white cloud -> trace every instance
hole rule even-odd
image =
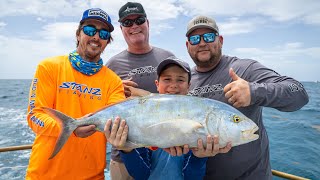
[[[68,39],[73,36],[75,39],[75,33],[77,29],[79,23],[61,22],[58,23],[48,24],[43,27],[42,28],[42,32],[41,30],[40,34],[43,38],[44,39],[61,39],[63,40],[67,38]]]
[[[3,22],[0,22],[0,28],[5,27],[7,24]]]
[[[258,48],[235,48],[234,51],[238,54],[239,54],[251,57],[249,56],[261,57],[258,59],[270,59],[269,60],[277,62],[279,57],[282,57],[288,59],[288,58],[299,57],[303,57],[308,58],[309,55],[310,57],[320,59],[320,47],[303,47],[303,43],[299,42],[291,42],[281,45],[279,45],[274,48],[268,48],[264,49]]]
[[[219,27],[220,33],[220,34],[227,35],[233,35],[237,34],[248,33],[253,31],[262,24],[262,23],[261,19],[260,21],[256,19],[252,18],[250,19],[246,19],[246,21],[241,20],[238,18],[230,18],[227,22],[219,23],[217,22]]]
[[[181,0],[182,6],[185,9],[184,14],[188,16],[193,16],[199,14],[203,14],[215,17],[216,18],[219,16],[237,16],[241,17],[248,16],[253,16],[251,15],[266,17],[270,18],[275,21],[287,21],[294,20],[295,22],[302,21],[306,21],[306,23],[311,24],[319,25],[320,23],[319,11],[320,7],[320,2],[317,0],[309,0],[305,1],[295,0],[273,0],[265,1],[261,0],[255,1],[248,1],[226,0],[222,1],[218,0]]]
[[[30,15],[34,15],[42,17],[52,17],[56,18],[62,16],[78,16],[83,10],[84,9],[88,7],[87,2],[86,2],[82,0],[72,0],[74,1],[62,0],[47,1],[31,0],[26,1],[16,0],[3,0],[1,1],[0,2],[0,8],[1,16],[13,16]]]
[[[247,58],[254,59],[258,61],[264,65],[279,72],[280,74],[289,76],[299,80],[308,80],[312,75],[317,78],[318,67],[320,67],[320,63],[316,60],[320,58],[320,47],[304,47],[302,42],[292,42],[281,45],[279,45],[273,48],[238,48],[234,49],[234,53],[231,53],[241,58]],[[299,73],[296,72],[299,71]]]
[[[0,36],[0,56],[7,62],[1,63],[0,70],[0,78],[6,77],[7,78],[26,78],[31,79],[38,63],[43,59],[48,57],[66,54],[76,49],[76,37],[75,33],[78,23],[59,22],[61,23],[56,23],[50,24],[43,26],[41,31],[36,34],[41,38],[37,39],[38,40],[26,38],[20,38]],[[107,46],[102,56],[105,62],[112,56],[118,53],[122,50],[124,50],[127,46],[123,38],[122,33],[119,27],[115,27],[115,30],[112,34],[114,40],[111,44]],[[15,52],[13,53],[7,53],[9,52]],[[14,71],[12,70],[14,66]]]
[[[317,13],[316,13],[308,15],[305,16],[304,19],[307,24],[313,24],[320,25],[320,12],[319,12]]]

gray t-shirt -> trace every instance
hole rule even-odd
[[[174,55],[170,52],[156,47],[153,47],[151,51],[145,54],[134,54],[130,53],[126,50],[125,50],[118,54],[110,58],[110,60],[106,64],[107,68],[108,67],[116,73],[123,80],[130,79],[128,78],[132,77],[132,81],[136,82],[138,84],[138,88],[146,90],[153,93],[157,92],[156,86],[154,81],[157,79],[156,69],[159,63],[168,57]]]
[[[157,89],[155,83],[156,78],[157,80],[157,75],[156,70],[159,63],[165,59],[169,57],[174,55],[173,53],[157,47],[152,47],[151,51],[145,54],[133,54],[125,50],[118,54],[110,58],[106,65],[106,66],[112,70],[123,80],[127,79],[132,78],[132,80],[138,84],[138,88],[146,90],[153,93],[157,93]],[[115,161],[122,162],[118,151],[114,148],[112,148],[111,159]]]
[[[233,80],[229,75],[229,69],[233,68],[236,74],[243,79],[249,82],[251,97],[251,104],[247,107],[238,109],[245,115],[253,120],[259,127],[259,139],[250,143],[234,147],[227,153],[217,155],[208,159],[206,175],[204,179],[218,179],[231,180],[235,179],[256,180],[256,179],[263,180],[272,179],[272,176],[269,157],[269,142],[266,130],[263,124],[262,117],[262,106],[275,108],[281,111],[294,111],[299,109],[308,103],[308,96],[302,84],[292,78],[280,75],[274,71],[262,65],[257,61],[246,59],[240,59],[236,57],[231,57],[223,55],[217,67],[210,71],[205,73],[197,72],[194,67],[192,70],[191,85],[189,95],[204,97],[214,99],[228,104],[228,102],[222,89]]]

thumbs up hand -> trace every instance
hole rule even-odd
[[[251,100],[251,96],[250,91],[249,82],[248,82],[241,78],[236,74],[232,68],[230,68],[229,72],[229,76],[231,77],[233,81],[225,86],[224,89],[225,96],[228,100],[229,103],[238,108],[241,107],[245,107],[250,105]]]

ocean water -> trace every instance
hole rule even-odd
[[[310,102],[300,110],[295,112],[282,112],[269,108],[265,108],[263,113],[265,126],[266,126],[270,141],[270,152],[272,169],[312,179],[320,179],[320,83],[312,82],[303,82],[304,85],[309,95]],[[0,80],[0,148],[4,147],[31,144],[35,136],[27,124],[26,115],[28,100],[28,92],[31,80]],[[31,150],[20,150],[22,151],[0,152],[0,179],[24,179],[27,166]],[[106,179],[110,179],[108,169],[105,169]],[[110,151],[108,147],[108,156]],[[280,179],[275,176],[274,179]],[[109,162],[109,155],[107,159]]]

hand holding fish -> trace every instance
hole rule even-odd
[[[74,135],[78,137],[85,138],[92,135],[92,134],[96,132],[96,128],[95,130],[96,126],[94,125],[88,125],[86,126],[80,126],[75,129],[73,133],[74,133]],[[82,117],[89,117],[94,114],[90,113],[84,116]]]
[[[230,83],[225,86],[224,89],[225,97],[229,100],[227,101],[233,105],[233,106],[238,108],[240,107],[244,107],[249,106],[251,101],[251,97],[249,83],[243,79],[238,76],[237,75],[233,70],[234,69],[230,68],[229,73],[230,76],[233,80],[234,81]]]
[[[89,136],[90,136],[96,132],[96,128],[95,130],[96,126],[94,125],[89,125],[85,126],[81,126],[77,128],[74,130],[74,134],[78,137],[85,138]]]
[[[130,97],[131,96],[131,92],[130,87],[138,87],[138,84],[132,81],[132,78],[131,78],[127,80],[122,80],[122,81],[124,88],[125,95],[126,97]]]
[[[183,147],[178,146],[167,148],[163,148],[163,150],[170,154],[172,156],[180,156],[184,154],[187,154],[189,151],[190,150],[188,145],[184,145]]]
[[[205,157],[211,157],[217,155],[215,154],[224,153],[228,153],[232,146],[230,142],[223,148],[219,148],[219,138],[218,136],[214,136],[212,139],[211,135],[208,135],[207,137],[207,141],[206,148],[204,148],[203,144],[202,139],[199,139],[198,142],[198,147],[196,148],[192,148],[193,153],[195,156],[200,158]]]
[[[111,144],[118,149],[127,152],[133,151],[131,150],[133,149],[123,148],[126,142],[128,134],[128,124],[127,126],[125,120],[121,120],[121,123],[119,117],[116,117],[112,126],[111,131],[110,128],[112,121],[110,118],[105,125],[104,130],[105,135],[109,143]]]
[[[219,148],[219,137],[215,135],[213,139],[210,134],[207,137],[207,142],[206,149],[203,145],[202,139],[199,139],[198,142],[198,147],[196,148],[191,148],[192,151],[195,156],[200,158],[205,157],[210,157],[214,156],[219,153],[228,153],[231,148],[232,147],[230,142],[223,148]],[[163,150],[173,156],[180,156],[183,154],[187,154],[189,151],[190,150],[188,145],[184,145],[183,147],[179,147],[181,146],[176,147],[164,148]]]

